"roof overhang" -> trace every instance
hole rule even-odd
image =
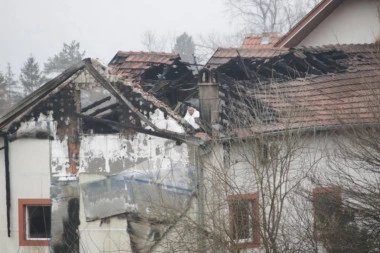
[[[297,46],[300,42],[304,39],[324,20],[345,0],[323,0],[314,8],[303,18],[280,39],[274,46],[277,47],[282,47],[289,48]]]

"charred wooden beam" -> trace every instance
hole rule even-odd
[[[89,116],[96,116],[96,115],[105,111],[114,109],[118,107],[119,105],[119,103],[116,103],[112,104],[108,106],[95,110],[93,113],[89,114]]]
[[[170,81],[166,80],[161,80],[161,79],[157,81],[156,82],[152,88],[148,91],[149,93],[154,94],[159,90],[170,84]]]
[[[294,68],[298,69],[298,71],[301,77],[305,77],[308,74],[322,75],[323,73],[323,72],[310,65],[306,60],[293,55],[293,56],[291,59],[294,64],[295,64]]]
[[[110,100],[111,98],[111,96],[107,96],[109,97],[104,98],[93,103],[83,108],[82,108],[81,112],[83,113],[103,103]]]
[[[307,54],[307,58],[306,59],[309,63],[310,65],[315,66],[324,74],[334,72],[335,68],[333,66],[337,64],[332,65],[328,65],[324,62],[318,59],[315,55],[309,54]]]
[[[298,70],[286,64],[285,62],[281,61],[276,64],[277,68],[277,70],[284,74],[288,75],[291,78],[296,78],[300,77],[299,72]]]
[[[328,63],[330,67],[331,66],[334,66],[335,71],[338,72],[342,72],[346,71],[349,65],[349,61],[348,57],[345,53],[341,52],[334,52],[327,54],[323,54],[317,55],[317,58],[322,60],[323,61]]]
[[[269,79],[276,79],[285,80],[289,80],[289,77],[285,75],[278,72],[277,71],[274,67],[268,67],[264,65],[258,68],[258,73],[265,77]]]
[[[165,130],[159,129],[156,131],[154,131],[140,127],[135,126],[130,124],[116,122],[111,120],[95,118],[96,117],[89,116],[82,114],[77,114],[77,116],[86,120],[108,125],[120,130],[127,129],[132,129],[138,132],[167,139],[174,140],[180,142],[184,142],[200,146],[206,142],[201,139],[188,135],[177,133]]]
[[[86,60],[88,61],[84,61],[86,70],[105,88],[113,95],[124,105],[134,113],[143,121],[146,123],[155,130],[159,129],[140,112],[139,113],[138,109],[133,106],[131,102],[127,100],[124,96],[120,94],[118,90],[114,87],[101,75],[99,73],[92,65],[90,60]]]

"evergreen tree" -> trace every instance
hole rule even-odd
[[[44,64],[44,72],[47,74],[55,74],[60,73],[68,68],[74,64],[80,62],[83,58],[85,54],[85,51],[81,52],[80,51],[80,43],[74,40],[69,44],[64,43],[62,51],[52,57],[49,57],[47,63]]]
[[[13,73],[12,68],[10,63],[7,63],[6,71],[4,75],[6,85],[7,93],[10,100],[11,98],[12,103],[15,102],[19,101],[22,97],[22,95],[20,91],[17,86],[17,82],[14,78],[15,74]]]
[[[24,89],[25,95],[29,94],[38,88],[44,83],[46,79],[42,74],[39,69],[39,65],[36,61],[33,56],[30,56],[26,61],[21,69],[20,80],[21,83]]]
[[[178,53],[183,61],[190,63],[194,63],[194,59],[195,45],[193,40],[191,36],[187,35],[187,33],[183,33],[183,34],[179,36],[176,38],[176,42],[174,46],[173,52]]]
[[[0,71],[0,115],[2,115],[6,110],[8,108],[7,103],[8,102],[6,88],[6,84],[5,79],[2,73]]]

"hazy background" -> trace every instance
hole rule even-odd
[[[176,36],[185,32],[194,37],[211,33],[229,33],[233,31],[223,0],[193,0],[189,1],[177,0],[140,0],[136,1],[124,0],[0,0],[0,29],[1,33],[0,48],[0,69],[4,70],[8,61],[17,77],[22,66],[26,59],[32,54],[40,65],[41,69],[48,58],[61,51],[64,42],[68,43],[74,40],[80,42],[80,49],[86,51],[86,57],[99,58],[107,63],[118,50],[142,51],[144,47],[141,42],[144,32],[151,30],[160,35]]]

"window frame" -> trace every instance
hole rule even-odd
[[[30,206],[50,206],[51,208],[51,200],[49,199],[18,199],[18,205],[19,239],[19,245],[22,246],[49,246],[50,240],[52,238],[39,238],[33,239],[27,238],[27,207]]]
[[[317,215],[316,200],[318,195],[325,194],[335,194],[339,197],[336,198],[339,207],[337,211],[341,211],[342,207],[342,192],[340,187],[334,186],[330,186],[328,187],[318,187],[313,189],[312,191],[313,215],[313,219],[314,237],[316,241],[320,241],[321,240],[317,225],[318,217],[317,219],[318,213]]]
[[[258,248],[261,246],[260,241],[260,229],[259,206],[259,196],[258,191],[254,193],[234,195],[229,195],[227,199],[228,200],[229,218],[229,233],[232,248],[239,249]],[[234,213],[233,202],[237,200],[242,200],[247,201],[251,204],[252,210],[251,214],[253,219],[251,227],[252,231],[252,236],[250,241],[246,242],[237,242],[233,239],[234,237],[234,232],[235,228],[234,219],[235,214]]]

